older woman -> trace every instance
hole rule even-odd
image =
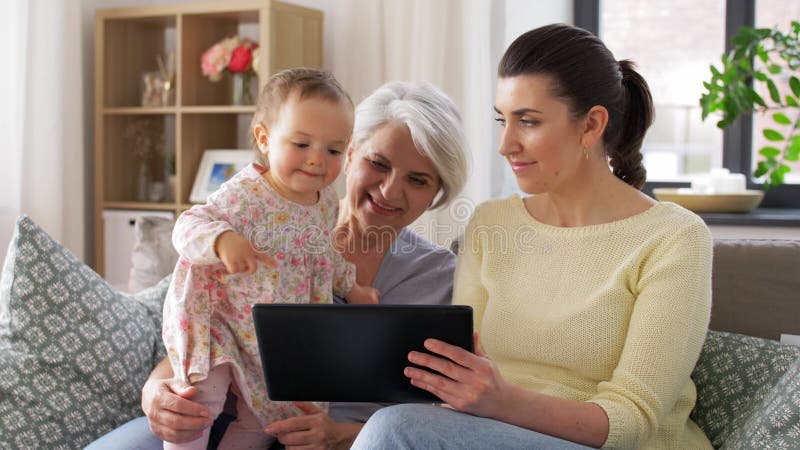
[[[431,85],[394,82],[383,85],[356,108],[353,139],[345,161],[346,196],[343,200],[337,234],[337,243],[347,259],[356,265],[358,284],[375,287],[381,294],[380,303],[408,304],[413,303],[441,304],[450,302],[455,258],[450,251],[430,243],[406,228],[428,209],[446,206],[465,184],[467,160],[464,135],[459,115],[451,99]],[[169,362],[163,361],[153,371],[143,390],[142,406],[148,418],[136,419],[92,444],[100,448],[159,448],[162,439],[174,442],[190,441],[212,424],[205,407],[191,401],[195,389],[173,379]],[[266,430],[288,448],[295,446],[322,448],[348,447],[370,415],[382,406],[369,404],[331,404],[329,415],[316,409],[313,405],[298,402],[297,406],[306,414],[267,425]]]

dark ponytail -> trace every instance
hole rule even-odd
[[[603,141],[610,164],[616,176],[637,189],[642,187],[647,176],[642,161],[641,147],[646,131],[652,123],[654,116],[651,94],[645,80],[635,71],[633,63],[627,60],[618,62],[600,39],[585,30],[563,24],[554,24],[532,30],[518,37],[507,49],[498,67],[498,76],[502,78],[515,76],[540,74],[550,77],[550,90],[553,95],[566,101],[574,118],[581,118],[594,106],[599,105],[608,109],[609,121],[603,136]]]
[[[651,95],[647,84],[643,77],[636,71],[633,62],[623,59],[619,64],[622,75],[622,87],[624,91],[624,105],[619,130],[614,141],[604,138],[607,144],[606,149],[614,174],[627,183],[635,187],[640,188],[644,185],[646,177],[646,171],[642,163],[641,147],[647,130],[654,120],[654,110]],[[610,132],[605,134],[611,139]]]

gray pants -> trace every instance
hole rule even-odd
[[[366,450],[383,449],[387,450],[414,449],[484,449],[499,448],[513,450],[584,450],[590,448],[495,420],[470,415],[437,406],[404,404],[381,409],[372,416],[359,434],[351,450]]]

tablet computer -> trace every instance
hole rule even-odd
[[[277,401],[384,402],[442,402],[435,395],[413,386],[403,372],[404,368],[410,366],[407,356],[411,350],[426,352],[423,345],[425,338],[435,338],[473,351],[472,307],[448,305],[374,305],[256,304],[251,308],[269,397]]]

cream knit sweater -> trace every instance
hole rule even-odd
[[[478,208],[468,226],[455,274],[454,303],[472,306],[482,346],[508,381],[526,388],[559,397],[594,402],[604,409],[611,423],[605,449],[711,449],[709,441],[688,416],[696,401],[696,391],[690,376],[704,341],[710,315],[712,243],[709,231],[700,218],[673,203],[659,203],[643,213],[618,221],[594,226],[567,228],[545,225],[531,218],[519,196],[487,202]]]

